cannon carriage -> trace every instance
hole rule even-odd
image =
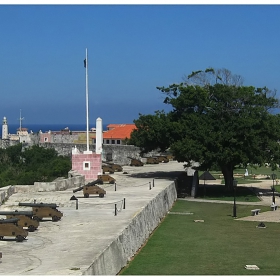
[[[130,157],[126,157],[130,159],[131,159],[130,166],[143,166],[144,165],[142,161],[138,159]]]
[[[96,185],[97,183],[101,184],[103,183],[101,179],[97,179],[97,180],[91,182],[85,185],[73,190],[73,193],[77,192],[81,190],[83,190],[83,194],[85,198],[88,198],[90,194],[98,194],[100,198],[103,198],[106,193],[106,191],[102,188]]]
[[[159,161],[157,157],[143,157],[146,158],[146,164],[159,164],[160,161]]]
[[[159,162],[168,163],[169,161],[168,157],[163,155],[159,155],[161,156],[156,156]]]
[[[58,206],[57,204],[53,203],[19,203],[19,207],[20,206],[32,207],[33,217],[34,220],[40,221],[44,218],[48,218],[49,217],[51,218],[53,222],[59,221],[63,215],[63,213],[56,209]]]
[[[16,210],[14,211],[0,211],[0,215],[5,215],[7,219],[18,218],[18,225],[24,228],[26,228],[31,232],[35,231],[38,227],[39,225],[39,221],[33,219],[33,211],[20,211]]]
[[[114,170],[111,166],[107,165],[102,165],[102,171],[104,175],[107,171],[109,174],[114,174]]]
[[[106,161],[102,162],[108,165],[106,166],[109,166],[112,170],[114,172],[122,172],[123,170],[122,166],[118,164],[113,163]]]
[[[11,236],[16,238],[14,239],[18,242],[21,242],[26,239],[26,238],[28,235],[28,231],[24,229],[20,226],[18,224],[19,219],[17,218],[11,218],[9,219],[0,219],[0,240],[3,240],[5,236]]]

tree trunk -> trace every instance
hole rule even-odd
[[[233,190],[233,167],[230,163],[229,165],[223,165],[221,168],[221,170],[223,174],[225,183],[225,187],[229,190]]]

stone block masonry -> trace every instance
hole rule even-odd
[[[124,165],[129,165],[131,160],[127,157],[130,157],[140,159],[140,148],[132,145],[115,145],[103,144],[103,150],[101,155],[102,161],[112,161],[117,164]],[[45,148],[53,148],[57,151],[59,155],[68,156],[71,158],[72,154],[72,149],[76,146],[78,150],[82,153],[87,150],[86,144],[60,143],[42,143],[38,145]],[[95,151],[95,145],[89,145],[89,150]]]
[[[102,157],[102,161],[112,161],[117,164],[124,165],[130,165],[131,160],[127,157],[141,159],[140,154],[140,148],[132,145],[119,145],[103,144],[102,148],[103,150],[101,155]],[[45,148],[54,148],[58,153],[58,155],[67,156],[71,158],[72,152],[72,148],[77,147],[79,151],[84,152],[87,148],[87,144],[79,144],[63,142],[59,143],[39,143],[39,135],[32,135],[31,142],[29,143],[23,143],[25,148],[34,145],[38,145]],[[4,140],[0,139],[0,147],[5,148],[19,143],[19,141]],[[150,156],[159,155],[160,153],[156,151],[143,155],[146,156]],[[90,144],[88,148],[92,151],[95,151],[95,145]]]

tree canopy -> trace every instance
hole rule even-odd
[[[157,87],[166,96],[164,103],[172,105],[172,110],[167,113],[160,111],[155,112],[155,115],[140,115],[138,119],[134,121],[137,128],[132,134],[130,143],[140,147],[143,152],[153,151],[157,148],[164,152],[168,147],[179,162],[189,163],[193,161],[199,162],[199,169],[204,171],[215,167],[219,168],[224,175],[226,186],[232,187],[233,171],[236,165],[241,165],[245,167],[249,164],[259,164],[270,163],[274,169],[280,161],[280,147],[279,143],[280,131],[280,114],[273,114],[272,109],[279,108],[279,102],[276,96],[276,91],[272,91],[265,87],[261,88],[241,85],[243,80],[240,76],[231,74],[229,70],[223,69],[215,70],[211,68],[202,71],[197,71],[188,76],[182,84],[174,84],[167,87]]]
[[[25,149],[22,148],[22,144],[17,144],[19,145],[11,146],[5,149],[0,149],[0,187],[19,184],[19,185],[32,184],[37,181],[51,181],[58,177],[67,176],[68,172],[71,168],[71,159],[68,157],[58,155],[55,149],[46,149],[37,145],[35,145]]]

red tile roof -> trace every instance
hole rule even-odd
[[[110,130],[106,131],[103,132],[103,139],[124,139],[128,138],[129,140],[131,132],[136,128],[135,124],[111,124],[107,126],[107,128],[111,128]],[[92,138],[96,138],[94,135]]]
[[[124,124],[120,125],[115,125],[115,128],[111,129],[107,131],[103,132],[103,139],[121,139],[130,138],[130,135],[133,130],[137,128],[136,127],[134,124]]]
[[[107,124],[107,129],[112,128],[114,128],[122,125],[124,124],[109,124],[108,126]]]

